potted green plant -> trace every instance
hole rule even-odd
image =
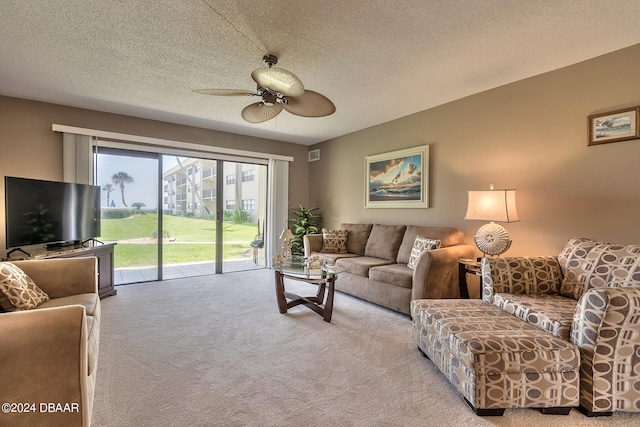
[[[294,236],[291,241],[292,253],[295,255],[304,255],[303,238],[304,235],[318,233],[320,229],[321,215],[317,213],[318,208],[306,208],[300,205],[299,207],[291,209],[294,216],[294,218],[289,218]]]

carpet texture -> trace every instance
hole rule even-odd
[[[411,338],[411,323],[408,317],[337,292],[332,321],[326,324],[320,316],[303,306],[295,307],[286,314],[279,314],[275,298],[273,273],[268,269],[131,285],[118,287],[118,294],[102,300],[101,338],[93,419],[93,426],[487,426],[640,426],[640,414],[618,413],[609,418],[588,418],[573,409],[568,416],[543,415],[537,410],[507,410],[503,417],[478,417],[465,405],[456,391],[431,362],[421,356]],[[287,280],[286,289],[305,295],[315,295],[316,286]]]

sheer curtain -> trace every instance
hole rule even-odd
[[[267,260],[271,259],[280,249],[280,244],[279,237],[283,229],[288,228],[288,194],[289,172],[289,162],[284,160],[270,159],[268,166],[268,195],[267,214],[268,222],[266,230],[265,242],[266,256]]]

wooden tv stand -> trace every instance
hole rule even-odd
[[[41,259],[62,258],[85,257],[95,256],[98,261],[98,291],[100,298],[116,295],[117,291],[114,286],[114,249],[115,243],[108,243],[106,244],[83,247],[78,247],[60,248],[59,250],[47,251],[40,250],[36,252],[30,250],[31,257],[22,259]],[[11,261],[10,257],[7,261]],[[15,260],[19,259],[16,256]]]

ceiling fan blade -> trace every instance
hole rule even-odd
[[[321,117],[333,114],[336,110],[335,105],[326,97],[314,91],[306,90],[302,96],[289,98],[287,104],[282,105],[285,110],[293,114],[304,117]]]
[[[303,84],[299,78],[289,71],[279,68],[272,67],[270,68],[260,68],[253,71],[251,75],[254,81],[262,88],[267,88],[286,96],[299,96],[303,94],[305,90]]]
[[[194,89],[193,92],[206,95],[225,96],[247,96],[258,95],[255,91],[244,90],[238,89]]]
[[[262,101],[257,103],[251,104],[243,109],[241,113],[242,118],[246,121],[250,123],[261,123],[271,119],[277,116],[283,109],[282,104],[276,103],[271,106],[267,106]]]

